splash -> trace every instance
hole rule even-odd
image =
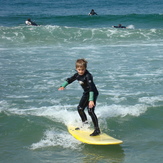
[[[135,29],[135,26],[134,25],[131,25],[127,26],[127,29]]]
[[[102,118],[115,117],[124,117],[128,115],[132,116],[137,117],[146,112],[147,108],[147,106],[142,104],[137,104],[133,106],[129,106],[117,105],[113,104],[115,105],[105,106],[98,107],[100,108],[97,111],[98,116]]]
[[[44,136],[39,142],[35,143],[32,144],[30,148],[32,150],[34,150],[42,148],[52,147],[56,146],[60,146],[64,148],[76,149],[80,149],[78,147],[81,143],[75,139],[69,134],[67,133],[69,132],[58,132],[54,129],[50,129],[52,130],[47,130],[44,134]]]

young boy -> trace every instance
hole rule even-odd
[[[80,84],[84,91],[83,95],[81,99],[77,108],[78,110],[78,112],[81,118],[83,123],[87,121],[87,118],[85,113],[84,110],[87,107],[89,115],[91,116],[94,126],[95,130],[94,131],[90,136],[95,136],[100,134],[100,128],[99,130],[98,120],[96,115],[94,111],[95,110],[96,100],[98,95],[98,91],[93,81],[93,77],[92,76],[86,68],[87,68],[87,61],[84,59],[78,59],[76,62],[76,69],[77,73],[76,73],[71,77],[66,80],[60,87],[58,90],[64,90],[65,87],[69,84],[75,81],[76,80],[78,80],[79,84]]]

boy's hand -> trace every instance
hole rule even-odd
[[[95,106],[94,101],[89,101],[89,108],[93,108]]]
[[[60,88],[57,89],[59,90],[64,90],[64,87],[60,87]]]

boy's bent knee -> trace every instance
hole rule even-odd
[[[84,111],[82,110],[84,109],[79,106],[77,106],[77,110],[80,111]]]

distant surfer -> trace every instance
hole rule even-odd
[[[120,23],[118,26],[113,26],[111,27],[118,28],[128,28],[126,26],[122,26]]]
[[[31,21],[31,19],[27,19],[25,22],[26,25],[38,26],[35,22]]]
[[[97,15],[97,14],[94,10],[93,8],[90,13],[87,15]]]
[[[86,68],[87,68],[87,61],[84,59],[78,59],[76,62],[76,69],[77,73],[76,73],[71,77],[66,79],[66,81],[62,84],[58,90],[64,90],[67,85],[70,84],[76,80],[77,80],[83,89],[84,91],[83,95],[81,99],[77,108],[79,114],[83,123],[87,123],[87,117],[84,111],[86,107],[87,107],[89,115],[91,116],[94,126],[94,132],[89,136],[95,136],[100,134],[100,128],[99,130],[98,120],[96,115],[94,111],[95,111],[96,100],[98,95],[98,91],[93,81],[93,77]],[[78,129],[80,128],[75,128]]]

